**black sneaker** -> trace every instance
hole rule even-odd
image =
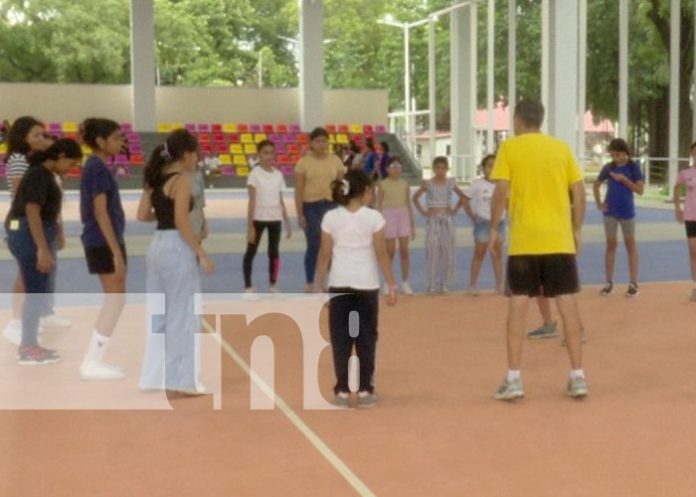
[[[613,282],[609,281],[611,282],[607,282],[600,292],[601,297],[602,296],[608,296],[612,294],[613,292]]]
[[[633,282],[631,282],[628,287],[626,294],[625,293],[626,297],[635,297],[639,295],[639,291],[637,283]]]
[[[20,346],[18,354],[18,364],[24,366],[39,365],[56,363],[60,361],[60,356],[55,351],[43,348],[37,345],[31,346]]]

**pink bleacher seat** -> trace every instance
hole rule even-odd
[[[121,123],[121,131],[124,133],[129,133],[133,131],[132,125],[131,123],[123,122],[125,123]]]
[[[274,126],[271,124],[263,124],[262,128],[262,132],[266,133],[266,134],[270,135],[274,133]]]
[[[268,134],[268,140],[272,141],[275,144],[279,143],[282,139],[283,138],[279,135],[275,133],[272,133]]]
[[[252,133],[261,133],[262,131],[262,126],[259,124],[251,124],[249,127],[249,131]]]
[[[285,165],[281,167],[281,171],[284,176],[292,176],[294,173],[294,167],[291,165]]]
[[[288,128],[287,124],[281,124],[283,123],[275,125],[275,129],[276,133],[280,134],[284,134],[288,133]]]
[[[126,137],[129,143],[133,144],[136,143],[141,143],[141,138],[139,134],[134,132],[130,132],[126,134]]]
[[[197,125],[197,130],[199,133],[202,132],[210,132],[210,126],[206,123],[201,123]]]
[[[123,165],[128,163],[128,157],[124,154],[118,154],[115,158],[114,163],[118,165]]]
[[[386,129],[384,125],[376,125],[374,129],[375,133],[378,134],[382,134],[386,133]]]
[[[51,122],[48,127],[49,131],[52,132],[61,132],[62,130],[62,124],[58,122]]]
[[[353,135],[349,138],[352,140],[357,143],[361,143],[363,139],[363,135]]]
[[[218,123],[213,123],[211,126],[211,130],[215,133],[222,133],[223,129],[222,128],[222,124]]]
[[[235,175],[235,171],[234,167],[230,166],[224,166],[221,168],[221,172],[222,176],[233,176]]]
[[[248,133],[249,131],[249,126],[246,124],[238,124],[238,132],[241,133]]]
[[[292,134],[285,134],[283,139],[286,144],[292,143],[296,143],[296,135]]]
[[[283,142],[277,141],[279,142],[275,142],[275,147],[277,155],[278,154],[284,154],[286,151],[286,146]]]
[[[291,124],[289,127],[289,132],[294,133],[301,133],[301,128],[299,124]]]
[[[142,154],[143,153],[143,149],[141,144],[137,143],[138,144],[129,144],[129,150],[131,153],[132,154],[140,153]]]
[[[186,130],[192,133],[195,133],[197,130],[196,125],[192,123],[186,123],[184,127]]]

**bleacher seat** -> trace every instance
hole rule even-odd
[[[222,127],[224,133],[237,133],[238,129],[236,124],[234,123],[224,123]]]
[[[302,132],[301,128],[299,124],[291,124],[289,127],[289,132],[297,134]]]
[[[78,131],[78,126],[76,122],[72,121],[67,121],[62,123],[62,131],[65,133],[77,133]]]
[[[222,143],[217,143],[215,146],[215,151],[219,154],[223,154],[227,153],[228,149],[228,147],[226,144]]]
[[[210,132],[210,128],[209,124],[205,123],[199,123],[197,126],[197,130],[199,133],[203,132],[208,133]]]
[[[232,155],[242,155],[243,153],[243,148],[241,144],[236,143],[229,145],[229,150]]]
[[[366,136],[371,136],[374,134],[374,130],[373,126],[367,124],[363,126],[363,134],[368,135]]]
[[[273,134],[274,132],[274,126],[271,124],[263,124],[262,129],[262,131],[268,135]]]
[[[143,154],[134,154],[132,155],[131,156],[131,164],[139,166],[144,165],[145,162]]]
[[[226,140],[225,139],[225,135],[221,132],[214,132],[213,135],[213,139],[215,142],[216,143],[222,143],[224,144]]]
[[[196,133],[197,129],[195,124],[193,123],[189,123],[185,124],[185,129],[191,133]]]
[[[336,142],[339,144],[347,144],[349,143],[348,136],[345,134],[341,133],[337,135],[336,136]]]
[[[253,124],[249,125],[249,132],[254,133],[261,133],[262,131],[262,126],[259,124]]]
[[[294,173],[294,167],[291,165],[283,165],[281,168],[281,172],[282,172],[284,176],[292,176]]]
[[[338,132],[343,134],[347,134],[349,133],[349,129],[348,125],[342,124],[338,126]]]
[[[335,125],[331,124],[327,124],[325,129],[326,129],[329,134],[333,134],[337,133],[337,129]]]
[[[249,131],[249,126],[246,124],[238,124],[238,132],[241,133],[248,133]]]
[[[296,144],[290,144],[287,146],[287,150],[289,154],[294,155],[299,155],[300,151],[300,147]]]
[[[218,123],[214,123],[211,125],[211,129],[213,133],[222,133],[223,129],[222,128],[222,124]]]
[[[250,143],[254,143],[253,135],[250,133],[242,133],[240,139],[241,139],[241,143],[246,144]]]
[[[236,175],[235,174],[235,168],[229,165],[228,165],[221,167],[220,171],[221,171],[222,176],[227,176],[227,177]]]
[[[246,166],[240,166],[236,168],[236,172],[237,176],[244,177],[248,176],[249,172],[249,168]]]
[[[257,147],[255,143],[249,143],[244,145],[244,151],[246,155],[253,155],[257,153]]]
[[[221,166],[231,166],[232,164],[232,158],[229,154],[224,153],[220,155],[219,156],[218,158]]]
[[[180,122],[175,122],[171,123],[171,130],[184,129],[184,123]]]
[[[247,161],[246,156],[242,155],[234,155],[233,160],[234,165],[240,166],[244,166],[247,165]]]
[[[132,133],[133,131],[132,124],[127,122],[123,122],[125,123],[121,123],[121,131],[125,134]]]
[[[384,134],[386,133],[386,129],[384,125],[376,125],[374,129],[376,135],[377,134]]]
[[[309,137],[308,135],[304,133],[301,133],[297,135],[296,138],[297,143],[304,144],[308,144],[309,142]]]
[[[276,133],[280,134],[284,134],[288,133],[288,128],[287,124],[284,124],[280,123],[282,124],[277,124],[275,128]]]
[[[159,122],[157,126],[157,131],[160,133],[169,133],[172,129],[170,124],[169,123]]]
[[[268,138],[266,134],[264,133],[256,133],[254,136],[254,142],[257,144],[264,140],[265,140]]]
[[[363,130],[363,126],[359,124],[351,124],[349,128],[351,134],[362,134]]]
[[[211,140],[210,139],[210,134],[207,132],[199,132],[198,137],[199,144],[200,143],[207,143],[209,144]]]

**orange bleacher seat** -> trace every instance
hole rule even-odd
[[[300,155],[298,154],[294,155],[293,154],[290,158],[291,164],[297,164],[297,161],[298,163],[300,159]]]
[[[309,142],[309,138],[307,134],[303,133],[297,135],[297,142],[301,144],[308,144]]]
[[[338,126],[338,132],[346,134],[349,133],[349,129],[348,125],[343,124]]]
[[[77,132],[68,132],[64,133],[62,138],[67,138],[80,142],[81,140],[81,138]]]
[[[248,124],[238,124],[238,132],[243,133],[247,133],[249,132],[249,128]]]
[[[135,154],[131,156],[131,160],[130,160],[133,165],[143,165],[145,161],[144,160],[144,156],[141,154]]]
[[[231,144],[229,148],[230,153],[233,155],[243,155],[243,146],[240,144]]]
[[[246,144],[250,143],[254,143],[253,136],[252,134],[248,133],[242,133],[240,139],[241,137],[241,143]]]
[[[78,166],[73,166],[75,167],[71,167],[66,176],[69,178],[77,178],[80,176],[81,172],[81,168]]]
[[[199,133],[198,137],[198,141],[201,143],[210,143],[210,134],[208,133]]]
[[[249,172],[249,168],[246,166],[240,166],[236,168],[236,172],[238,176],[243,177],[244,177],[248,176]]]
[[[237,133],[238,129],[237,128],[237,124],[233,123],[226,123],[222,125],[222,129],[224,133]]]
[[[334,134],[337,132],[337,128],[336,125],[331,124],[327,124],[325,129],[326,129],[329,134]]]
[[[282,124],[277,124],[275,127],[275,132],[279,134],[284,134],[288,133],[288,128],[287,124],[284,124],[280,123]]]
[[[244,150],[245,154],[249,155],[253,155],[257,153],[257,148],[256,144],[250,143],[252,144],[245,144],[244,146]]]
[[[233,164],[239,166],[246,166],[247,164],[247,160],[245,155],[234,155],[233,160]]]
[[[299,155],[300,151],[300,147],[296,144],[289,144],[287,147],[287,152],[292,155]]]
[[[288,155],[282,154],[283,155],[279,155],[277,159],[278,163],[278,164],[285,165],[290,164],[290,158]]]
[[[257,144],[264,140],[268,139],[268,138],[267,134],[263,133],[258,133],[254,135],[254,140]]]

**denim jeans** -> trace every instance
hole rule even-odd
[[[324,200],[313,202],[305,202],[303,205],[303,213],[306,221],[305,234],[307,246],[304,261],[306,279],[306,283],[310,284],[314,283],[318,254],[320,248],[321,238],[321,223],[326,212],[334,208],[337,204]]]
[[[37,269],[37,259],[38,251],[30,230],[26,217],[13,220],[18,222],[17,229],[7,228],[8,247],[18,263],[20,271],[25,287],[26,296],[22,316],[22,346],[29,346],[38,345],[38,338],[39,318],[49,313],[53,300],[51,295],[54,290],[55,280],[55,270],[44,274]],[[50,251],[55,261],[57,245],[56,247],[57,225],[49,223],[43,223],[44,234]]]
[[[148,315],[153,314],[152,321],[148,326],[145,355],[139,388],[152,389],[194,390],[196,386],[197,378],[197,335],[201,330],[201,320],[195,312],[195,294],[200,292],[200,277],[195,253],[176,230],[157,230],[148,251],[146,261],[147,266],[146,283]],[[152,304],[156,297],[150,294],[164,294],[164,315],[152,310]]]

